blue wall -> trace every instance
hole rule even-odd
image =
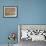
[[[7,44],[8,43],[8,39],[7,39],[9,32],[16,32],[16,35],[18,31],[17,26],[19,24],[46,24],[46,0],[0,0],[0,45],[2,43],[3,44]],[[15,18],[3,18],[3,6],[17,6],[18,8],[18,16]],[[18,41],[17,40],[18,38],[16,40],[16,44]]]

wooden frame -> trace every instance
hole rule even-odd
[[[3,9],[4,9],[3,14],[4,12],[4,17],[16,17],[17,15],[17,7],[15,6],[4,6]]]

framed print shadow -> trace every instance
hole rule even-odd
[[[4,6],[3,9],[4,9],[3,12],[4,17],[16,17],[17,15],[17,7],[15,6]]]

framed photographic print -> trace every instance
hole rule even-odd
[[[4,12],[3,10],[4,16],[5,17],[16,17],[17,15],[17,7],[15,6],[4,6]]]
[[[46,24],[19,24],[18,27],[18,42],[24,43],[24,39],[25,40],[38,41],[46,41]],[[22,40],[23,42],[21,42]]]

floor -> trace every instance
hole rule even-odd
[[[0,44],[0,46],[8,46],[8,44]],[[14,44],[16,45],[9,45],[12,46],[18,46],[18,44]]]
[[[32,42],[31,40],[25,41],[26,40],[21,40],[20,42],[20,46],[46,46],[46,42],[44,41],[36,41]]]
[[[25,41],[27,40],[21,40],[19,44],[20,45],[16,44],[13,46],[46,46],[46,42],[40,41],[36,41],[32,42],[31,40]],[[8,46],[8,44],[0,44],[0,46]],[[10,44],[10,46],[11,46],[11,45]]]

